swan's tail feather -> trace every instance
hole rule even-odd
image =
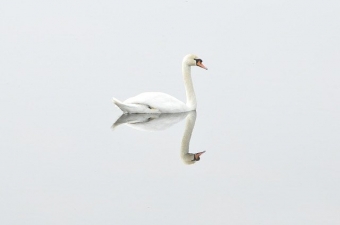
[[[123,103],[117,99],[113,97],[112,100],[114,104],[118,104],[116,103],[120,104]]]
[[[116,106],[120,108],[123,112],[124,114],[129,113],[150,113],[150,109],[145,105],[139,104],[132,104],[124,103],[115,98],[112,98],[112,100]]]
[[[122,113],[127,113],[129,112],[127,108],[126,109],[126,105],[117,99],[116,98],[112,98],[113,103],[119,108],[124,112]]]

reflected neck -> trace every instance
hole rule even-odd
[[[186,124],[184,132],[182,139],[181,146],[181,157],[183,161],[187,164],[193,164],[194,162],[194,154],[190,153],[189,154],[189,150],[190,142],[191,138],[195,124],[196,118],[196,111],[191,111],[187,116],[186,120]]]
[[[189,111],[194,110],[196,110],[197,102],[196,103],[196,98],[193,86],[193,84],[191,76],[191,67],[186,64],[183,61],[182,68],[182,72],[184,80],[185,85],[186,95],[187,100],[186,105],[187,106]]]

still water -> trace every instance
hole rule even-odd
[[[25,220],[53,224],[68,223],[134,224],[136,220],[145,223],[182,224],[186,223],[205,224],[206,219],[215,224],[224,224],[229,221],[236,221],[240,224],[255,224],[281,220],[291,222],[311,220],[322,221],[327,218],[335,220],[339,197],[337,190],[339,185],[338,144],[336,133],[340,126],[331,113],[316,109],[312,112],[303,108],[296,107],[284,112],[282,108],[253,106],[249,101],[246,105],[231,104],[238,107],[220,112],[210,112],[207,101],[200,101],[201,107],[195,112],[170,115],[122,115],[109,100],[97,102],[98,96],[90,102],[83,100],[83,96],[63,96],[53,99],[39,98],[40,91],[33,91],[36,101],[24,98],[19,99],[14,111],[4,111],[7,119],[2,122],[1,193],[2,197],[1,206],[6,220],[17,224]],[[205,151],[198,162],[187,161],[188,154]],[[215,108],[220,103],[216,102],[209,106]]]

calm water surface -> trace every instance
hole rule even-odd
[[[183,163],[181,145],[189,115],[185,114],[172,118],[127,118],[132,124],[121,124],[112,130],[112,126],[121,115],[105,96],[77,96],[69,89],[69,95],[47,98],[38,90],[30,90],[36,95],[33,102],[21,88],[11,83],[21,96],[11,109],[5,109],[2,130],[1,184],[2,206],[6,220],[19,222],[26,220],[44,223],[79,223],[90,224],[99,221],[104,224],[117,223],[133,224],[135,220],[147,223],[191,223],[204,224],[201,219],[214,221],[215,225],[237,220],[239,224],[255,224],[267,221],[278,221],[280,217],[291,222],[309,220],[313,221],[336,220],[339,201],[338,188],[339,157],[337,136],[339,129],[339,122],[336,115],[322,109],[292,106],[289,110],[277,106],[267,107],[246,102],[232,104],[236,100],[229,100],[230,109],[210,111],[219,107],[220,103],[201,100],[190,144],[190,153],[206,151],[199,162],[189,165]]]

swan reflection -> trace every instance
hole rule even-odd
[[[143,131],[157,131],[164,130],[184,119],[187,115],[189,113],[185,112],[184,113],[162,114],[122,114],[112,126],[113,129],[122,124],[124,124],[132,128]]]
[[[164,130],[168,128],[186,118],[186,123],[185,128],[182,139],[181,146],[181,157],[184,163],[188,164],[192,164],[200,160],[200,156],[206,151],[195,153],[189,153],[190,141],[195,124],[196,118],[196,111],[189,112],[180,113],[164,114],[124,114],[116,120],[116,122],[112,125],[112,129],[114,129],[118,126],[124,124],[134,129],[145,131],[157,131]]]

